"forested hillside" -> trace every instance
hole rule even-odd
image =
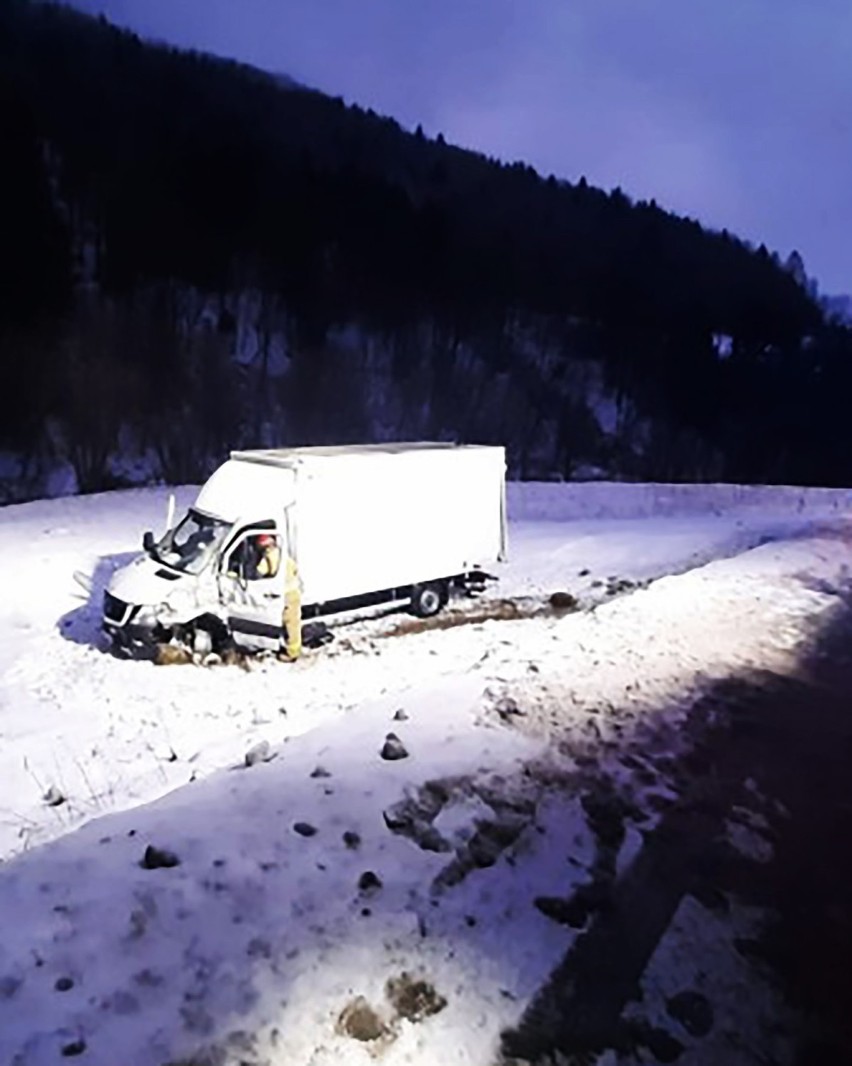
[[[197,481],[233,446],[430,437],[505,442],[516,477],[569,477],[595,470],[617,477],[840,483],[852,481],[852,429],[844,411],[852,375],[850,330],[826,321],[799,264],[665,212],[660,206],[493,160],[402,129],[393,121],[235,63],[143,43],[132,34],[57,6],[5,0],[0,10],[0,132],[7,183],[0,207],[3,248],[0,285],[0,449],[19,459],[4,498],[26,494],[52,463],[70,462],[81,490],[95,490],[142,477]]]

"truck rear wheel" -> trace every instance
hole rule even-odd
[[[421,618],[427,618],[436,615],[446,604],[448,597],[448,592],[445,582],[431,582],[421,585],[414,586],[410,605],[412,613]]]

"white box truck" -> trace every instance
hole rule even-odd
[[[505,456],[503,447],[426,443],[236,451],[205,483],[188,513],[157,541],[150,532],[143,537],[144,554],[114,574],[105,593],[103,623],[116,651],[143,655],[162,643],[180,642],[202,653],[232,642],[251,650],[286,648],[302,622],[382,604],[404,604],[423,618],[442,610],[453,590],[482,589],[492,565],[506,556]]]

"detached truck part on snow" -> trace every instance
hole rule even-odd
[[[502,447],[420,443],[235,451],[201,489],[193,508],[157,542],[150,532],[143,539],[145,554],[113,575],[104,597],[104,627],[117,651],[143,655],[158,644],[177,640],[202,654],[234,642],[250,650],[298,650],[302,621],[386,603],[406,604],[424,618],[440,611],[454,589],[482,588],[488,576],[485,569],[506,556],[505,457]]]

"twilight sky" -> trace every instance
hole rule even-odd
[[[846,0],[143,0],[71,0],[81,10],[100,13],[144,36],[243,60],[396,118],[400,123],[507,160],[522,159],[543,173],[574,180],[580,176],[607,189],[619,185],[634,198],[655,198],[661,205],[765,245],[785,256],[796,247],[824,293],[852,293],[852,2]]]

